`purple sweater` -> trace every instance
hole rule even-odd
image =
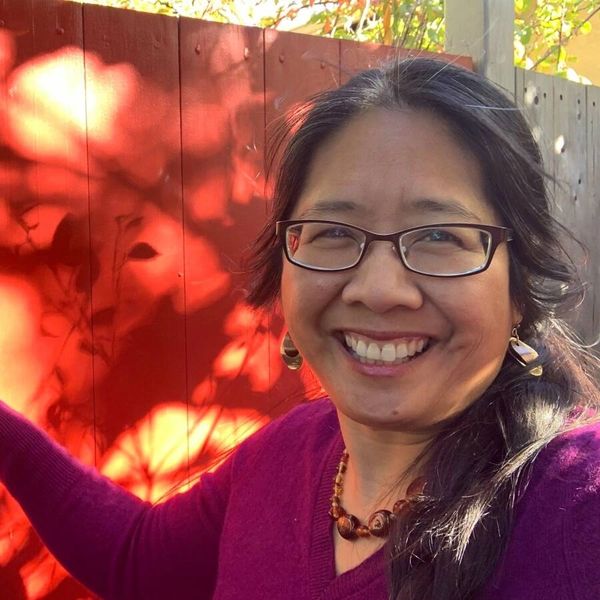
[[[382,549],[351,571],[335,577],[331,519],[327,516],[332,479],[343,448],[336,413],[327,399],[299,406],[242,444],[215,474],[206,474],[194,488],[155,507],[143,502],[77,462],[17,413],[0,403],[0,478],[26,511],[43,540],[71,573],[102,598],[120,599],[309,600],[364,599],[386,600],[385,557]],[[598,600],[600,596],[600,425],[579,429],[554,441],[537,459],[529,487],[517,507],[516,518],[507,553],[479,600]]]

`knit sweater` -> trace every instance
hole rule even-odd
[[[0,402],[0,478],[23,507],[47,546],[76,578],[102,598],[136,600],[168,599],[259,600],[386,600],[385,554],[381,549],[352,570],[336,577],[331,520],[328,511],[333,476],[343,448],[336,412],[328,399],[298,406],[242,444],[215,473],[205,474],[191,490],[155,506],[141,501],[89,468],[81,465],[33,425]],[[600,599],[600,426],[589,426],[563,436],[551,443],[536,460],[529,486],[517,506],[515,520],[506,554],[480,597],[484,600],[596,600]]]

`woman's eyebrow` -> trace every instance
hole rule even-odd
[[[298,218],[304,218],[308,216],[312,217],[316,217],[340,212],[344,213],[353,212],[360,212],[361,206],[350,200],[324,200],[318,202],[301,212]]]
[[[460,203],[451,199],[439,200],[427,198],[423,198],[410,202],[407,208],[414,212],[429,212],[459,217],[480,222],[482,221],[481,217]]]
[[[478,222],[482,222],[481,217],[457,201],[450,199],[439,200],[428,198],[421,198],[410,202],[404,206],[404,210],[415,213],[433,213],[446,215],[454,217],[462,218]],[[365,207],[351,200],[331,199],[317,202],[300,213],[299,218],[331,216],[331,213],[357,213],[363,211]]]

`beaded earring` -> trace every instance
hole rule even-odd
[[[299,370],[303,363],[303,358],[294,343],[288,331],[286,333],[282,340],[280,347],[280,353],[283,361],[290,370]]]

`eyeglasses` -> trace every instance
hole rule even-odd
[[[287,220],[276,222],[276,235],[282,243],[286,258],[292,263],[300,267],[317,271],[343,271],[356,267],[363,258],[370,244],[374,241],[391,242],[403,264],[408,270],[419,274],[440,277],[458,277],[476,274],[488,268],[499,244],[513,240],[511,229],[499,226],[457,223],[434,224],[412,228],[389,234],[379,234],[340,222],[321,220]]]

